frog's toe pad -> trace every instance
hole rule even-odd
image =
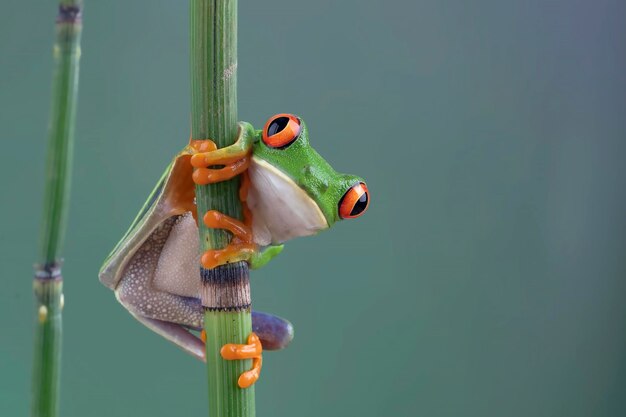
[[[255,333],[251,333],[247,340],[247,344],[227,344],[222,347],[220,351],[221,356],[227,360],[253,359],[252,369],[242,373],[238,379],[238,384],[240,388],[247,388],[256,382],[259,378],[262,365],[262,346],[259,338]]]
[[[238,380],[238,384],[240,388],[247,388],[254,384],[259,378],[262,364],[262,356],[253,359],[253,364],[252,369],[241,374]]]

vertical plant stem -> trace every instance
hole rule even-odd
[[[53,83],[53,95],[49,129],[48,150],[46,169],[46,179],[39,263],[36,268],[33,286],[37,311],[37,322],[34,341],[34,352],[31,413],[32,417],[54,417],[58,415],[59,401],[62,325],[61,313],[63,305],[61,266],[61,252],[66,225],[69,197],[78,79],[78,66],[80,54],[81,19],[82,0],[60,0],[56,25],[56,41],[54,47],[55,65]]]
[[[237,132],[237,4],[237,0],[190,0],[190,18],[192,110],[192,139],[212,139],[220,148],[235,143]],[[221,358],[220,349],[225,343],[245,343],[251,330],[249,274],[247,263],[240,262],[208,270],[202,269],[203,287],[202,301],[206,309],[205,321],[209,399],[209,416],[214,417],[250,417],[255,416],[254,387],[242,389],[236,385],[239,374],[251,368],[251,360],[241,360],[227,361]],[[229,216],[241,219],[242,210],[238,195],[239,178],[204,186],[196,186],[196,199],[199,220],[211,208]],[[224,248],[228,243],[231,236],[223,230],[207,229],[200,220],[199,237],[203,250]]]

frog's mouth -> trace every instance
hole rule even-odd
[[[253,156],[248,172],[250,176],[251,183],[247,203],[252,212],[253,224],[253,234],[255,242],[262,246],[281,243],[296,237],[312,235],[328,227],[328,223],[323,213],[315,201],[287,175],[264,160]]]

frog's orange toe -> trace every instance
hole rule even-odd
[[[190,145],[194,153],[212,152],[218,149],[214,141],[209,139],[199,140],[195,140],[190,138]]]
[[[211,170],[207,168],[199,168],[195,170],[194,171],[192,175],[192,179],[196,184],[201,185],[206,185],[211,183]]]
[[[257,358],[253,358],[253,365],[252,369],[241,374],[238,380],[238,384],[240,388],[247,388],[254,384],[259,378],[262,365],[262,355]]]

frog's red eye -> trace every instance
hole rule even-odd
[[[360,217],[367,209],[369,204],[369,195],[367,187],[365,183],[361,182],[352,186],[343,196],[339,203],[339,216],[344,219]]]
[[[295,141],[298,137],[301,131],[300,121],[296,116],[289,114],[278,114],[268,120],[263,130],[262,135],[263,142],[268,146],[274,148],[285,148]]]

